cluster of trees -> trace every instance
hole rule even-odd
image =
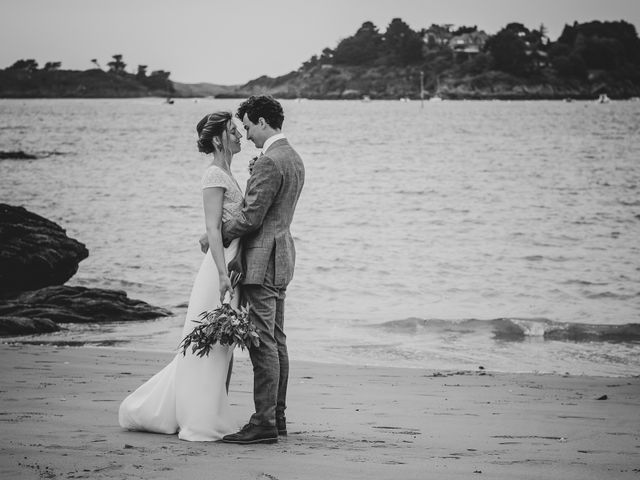
[[[135,77],[135,79],[144,85],[152,89],[162,89],[171,90],[170,72],[162,70],[155,70],[148,74],[147,71],[148,65],[138,65],[136,73],[128,74],[125,69],[127,65],[123,60],[123,55],[117,54],[112,56],[113,60],[107,63],[110,73],[126,76],[127,75],[131,75]],[[99,65],[96,59],[92,59],[92,63]]]
[[[330,63],[352,65],[404,65],[414,63],[422,59],[423,33],[414,31],[403,21],[399,18],[394,18],[383,35],[371,21],[365,22],[353,36],[343,39],[334,50],[325,48],[320,56],[314,55],[304,66],[313,66],[319,63],[323,64]]]
[[[401,65],[413,63],[420,60],[422,56],[422,37],[420,33],[414,31],[403,21],[399,18],[394,18],[383,35],[372,22],[365,22],[355,35],[345,39],[340,42],[333,53],[333,62],[339,64],[362,64],[373,63],[385,65]]]
[[[125,77],[130,77],[141,83],[145,86],[153,90],[162,90],[173,91],[173,85],[169,79],[170,72],[162,70],[157,70],[147,73],[148,65],[139,65],[135,74],[126,72],[126,68],[127,64],[123,61],[123,55],[119,54],[112,55],[113,60],[107,63],[108,73]],[[33,59],[20,59],[6,69],[10,71],[21,71],[31,73],[35,72],[39,70],[39,66],[37,61]],[[61,66],[61,62],[47,62],[41,70],[47,72],[60,70]],[[97,59],[91,59],[91,61],[97,68],[103,71]]]
[[[554,42],[549,39],[544,24],[536,29],[530,29],[520,23],[510,23],[494,35],[487,35],[479,52],[472,55],[457,55],[449,42],[451,38],[468,33],[478,32],[477,26],[453,29],[453,25],[433,25],[427,29],[416,31],[399,18],[394,18],[388,26],[385,32],[381,32],[370,20],[362,24],[355,34],[340,41],[335,49],[325,48],[321,55],[315,55],[302,65],[302,70],[307,70],[321,64],[367,66],[417,66],[436,76],[446,70],[467,74],[478,74],[490,71],[499,71],[520,77],[528,77],[550,72],[560,77],[586,79],[591,70],[601,70],[640,80],[640,40],[634,26],[624,21],[606,22],[595,21],[581,24],[566,25],[560,37]]]
[[[520,76],[538,73],[545,69],[552,68],[559,76],[587,79],[589,71],[596,70],[617,73],[622,72],[640,79],[640,41],[634,26],[624,21],[608,22],[595,21],[581,24],[576,22],[573,26],[566,25],[560,37],[554,42],[549,41],[542,26],[539,30],[529,30],[523,24],[513,23],[508,25],[487,41],[486,50],[491,56],[494,69]]]
[[[546,48],[549,43],[544,24],[537,29],[530,30],[521,23],[510,23],[493,36],[489,37],[485,45],[484,53],[490,55],[488,66],[493,69],[520,76],[531,74],[536,72],[546,65]]]
[[[585,78],[590,70],[602,70],[625,74],[640,81],[640,40],[634,26],[624,21],[614,22],[601,22],[595,21],[582,24],[575,23],[571,26],[566,26],[558,40],[549,47],[549,54],[553,67],[563,75]]]
[[[15,63],[6,69],[13,70],[31,72],[37,71],[39,66],[37,61],[33,59],[22,59],[15,62]],[[44,71],[54,71],[60,69],[61,65],[61,62],[47,62],[42,69]]]

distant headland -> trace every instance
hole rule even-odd
[[[415,99],[419,98],[456,99],[591,99],[605,93],[610,98],[640,97],[640,41],[635,26],[625,21],[576,23],[565,26],[559,38],[554,41],[548,38],[544,25],[531,29],[519,23],[510,23],[492,36],[474,26],[433,25],[415,32],[401,18],[394,18],[383,33],[371,21],[364,22],[354,35],[341,40],[334,49],[326,48],[318,55],[314,55],[296,70],[275,78],[263,76],[242,85],[223,86],[209,83],[187,84],[170,81],[170,72],[159,70],[148,73],[146,65],[138,65],[136,72],[127,72],[122,55],[118,54],[103,69],[95,58],[91,60],[95,67],[84,71],[62,70],[60,62],[47,62],[41,69],[35,59],[20,60],[0,71],[0,98],[107,98],[152,96],[241,98],[252,94],[267,93],[280,98],[338,99]]]

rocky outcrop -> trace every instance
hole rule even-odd
[[[419,65],[395,66],[366,66],[323,64],[304,68],[276,78],[263,76],[251,81],[231,92],[219,96],[234,97],[244,97],[256,94],[270,94],[278,98],[342,99],[360,99],[366,96],[375,99],[420,99],[421,75],[423,68]],[[640,85],[630,79],[604,73],[600,76],[581,80],[560,77],[551,70],[544,74],[518,77],[500,71],[490,70],[477,73],[464,73],[460,68],[452,67],[436,75],[432,73],[424,77],[425,97],[436,96],[445,99],[494,99],[513,100],[536,99],[596,99],[599,93],[607,93],[610,98],[620,99],[640,96]]]
[[[54,156],[65,155],[65,152],[51,151],[38,151],[37,154],[27,153],[21,150],[17,150],[15,151],[0,151],[0,160],[35,160],[47,158]]]
[[[35,155],[28,154],[21,150],[19,151],[0,151],[0,160],[9,159],[21,160],[25,160],[38,159]]]
[[[55,223],[29,211],[21,207],[0,204],[0,294],[7,296],[20,291],[31,290],[52,285],[62,285],[77,272],[79,262],[88,257],[88,251],[85,245],[67,236],[65,230]]]
[[[2,316],[0,313],[0,336],[5,336],[24,335],[40,333],[47,333],[59,331],[60,327],[54,322],[46,318],[35,318],[16,316]]]
[[[151,305],[143,301],[128,298],[127,294],[123,291],[62,285],[77,272],[79,262],[88,256],[88,251],[83,244],[67,236],[64,229],[52,222],[21,207],[0,204],[0,336],[6,336],[53,332],[59,330],[60,323],[77,323],[148,320],[171,315],[169,310]]]
[[[25,292],[17,297],[0,303],[0,317],[20,317],[36,319],[48,319],[58,323],[93,323],[117,321],[134,321],[147,320],[171,315],[171,312],[163,308],[153,306],[141,300],[130,299],[124,291],[89,288],[77,286],[53,286],[33,291]]]

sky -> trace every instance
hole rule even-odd
[[[205,82],[223,85],[243,84],[262,75],[279,76],[298,69],[302,63],[325,48],[335,48],[340,40],[354,34],[364,21],[372,21],[383,33],[393,18],[399,17],[416,30],[435,24],[474,25],[492,35],[509,23],[519,22],[532,29],[544,24],[551,39],[556,41],[565,24],[595,20],[625,20],[640,29],[640,0],[319,0],[0,0],[0,68],[6,68],[19,59],[34,59],[42,66],[49,61],[61,61],[63,69],[85,70],[94,67],[90,60],[96,58],[105,69],[113,54],[121,54],[129,72],[135,72],[139,64],[148,65],[148,71],[159,70],[171,71],[171,80],[187,83]]]

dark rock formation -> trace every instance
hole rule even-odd
[[[59,331],[60,327],[54,322],[46,318],[33,318],[14,316],[0,316],[0,336],[25,335],[39,333],[47,333]]]
[[[130,299],[123,291],[66,286],[62,285],[77,272],[79,262],[88,256],[88,251],[82,243],[68,237],[60,226],[23,208],[0,204],[0,336],[20,335],[51,332],[59,330],[58,323],[89,323],[146,320],[172,315],[169,310],[151,305],[139,300]]]
[[[25,153],[24,151],[0,151],[0,160],[5,159],[11,159],[24,160],[37,159],[37,157],[33,155]]]
[[[21,150],[14,151],[0,151],[0,160],[32,160],[48,158],[48,157],[64,155],[66,154],[65,152],[51,151],[39,151],[35,154],[27,153]]]
[[[134,321],[147,320],[172,315],[170,311],[163,308],[153,306],[142,301],[128,298],[124,291],[100,289],[93,289],[77,286],[52,286],[33,291],[25,292],[12,299],[0,301],[0,318],[15,317],[29,318],[34,320],[47,319],[56,323],[91,323],[119,321]]]
[[[63,284],[77,272],[79,262],[88,257],[88,251],[83,244],[67,236],[64,229],[52,222],[21,207],[0,204],[0,296],[7,296],[14,292],[37,289],[46,286]]]

